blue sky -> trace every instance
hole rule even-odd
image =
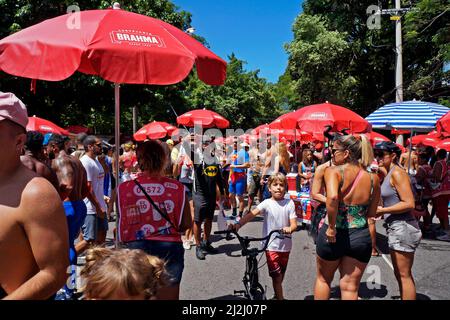
[[[277,82],[279,76],[283,74],[287,65],[287,55],[284,49],[284,44],[292,40],[292,25],[296,16],[301,12],[301,0],[171,0],[181,9],[192,13],[192,26],[196,29],[195,33],[206,38],[212,51],[227,61],[227,56],[234,52],[237,58],[248,62],[245,66],[246,70],[260,70],[259,76],[271,82]]]

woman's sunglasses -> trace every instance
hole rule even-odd
[[[334,156],[337,151],[344,151],[344,149],[338,149],[340,148],[333,149],[332,147],[331,152],[331,154]]]

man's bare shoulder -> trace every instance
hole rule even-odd
[[[46,179],[42,177],[35,176],[27,183],[23,191],[21,199],[21,205],[20,205],[24,212],[38,212],[46,215],[50,214],[54,212],[55,206],[61,206],[61,200],[56,190],[50,182]]]

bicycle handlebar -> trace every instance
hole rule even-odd
[[[280,235],[284,235],[283,230],[281,229],[277,230],[273,230],[265,237],[261,238],[257,238],[241,237],[235,230],[227,229],[229,230],[217,231],[213,233],[216,234],[228,234],[232,233],[235,234],[239,241],[242,247],[244,252],[246,252],[250,243],[250,242],[261,241],[265,241],[264,247],[261,249],[257,252],[261,252],[265,251],[269,243],[269,241],[268,241],[274,233],[279,233]],[[295,231],[299,231],[299,227],[298,226]]]

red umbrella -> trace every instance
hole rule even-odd
[[[282,120],[293,116],[291,115],[296,111],[292,111],[292,112],[286,113],[282,115],[276,119],[268,125],[271,129],[292,129],[296,128],[296,123],[294,122],[289,122],[285,124],[287,125],[291,124],[291,127],[283,126]]]
[[[259,126],[252,130],[251,133],[254,135],[259,135],[262,133],[267,134],[265,135],[270,135],[270,134],[278,132],[277,130],[271,130],[270,125],[266,123]]]
[[[436,124],[437,132],[445,134],[450,135],[450,112],[448,112],[438,120]]]
[[[204,109],[198,109],[192,110],[187,112],[181,116],[177,117],[177,123],[189,127],[194,127],[195,125],[199,125],[203,128],[210,128],[215,127],[223,129],[229,127],[230,124],[229,121],[219,114],[213,111]]]
[[[391,134],[400,135],[405,134],[409,134],[411,133],[410,130],[398,129],[392,129],[391,132]]]
[[[35,116],[35,115],[32,117],[28,117],[29,121],[26,128],[27,131],[37,131],[43,133],[43,134],[50,133],[58,134],[68,136],[69,132],[53,123],[53,122]]]
[[[289,116],[287,116],[281,120],[281,125],[285,128],[291,128],[295,126],[303,131],[319,135],[323,133],[325,126],[330,125],[332,126],[332,131],[339,131],[346,128],[352,133],[359,133],[371,131],[371,126],[369,122],[354,112],[346,108],[326,102],[321,104],[312,105],[301,108],[294,112],[289,113]]]
[[[114,83],[127,83],[167,85],[179,82],[186,78],[195,64],[198,76],[203,82],[213,85],[222,85],[226,77],[226,62],[217,56],[189,35],[169,24],[157,19],[123,10],[84,10],[77,13],[81,26],[71,28],[66,25],[74,16],[68,14],[49,19],[13,34],[0,41],[0,69],[10,74],[27,78],[55,81],[66,79],[76,71],[99,76]]]
[[[440,141],[440,139],[436,137],[430,136],[426,134],[421,134],[423,135],[417,135],[413,137],[412,138],[412,145],[416,145],[420,144],[428,146],[436,146]],[[410,139],[408,139],[407,142],[408,145],[410,140]]]
[[[154,139],[154,140],[163,138],[168,135],[170,136],[177,128],[165,122],[160,122],[154,121],[144,126],[133,135],[134,139],[137,141],[143,141],[147,139]]]
[[[84,127],[85,126],[75,125],[71,125],[67,127],[66,126],[66,130],[70,132],[71,133],[77,134],[82,133],[86,133],[90,132],[90,128]]]
[[[383,135],[380,134],[376,132],[372,131],[373,132],[365,133],[364,133],[373,145],[374,145],[379,142],[386,141],[391,141],[391,140]]]
[[[436,144],[435,147],[436,150],[443,149],[444,149],[448,152],[450,152],[450,138],[446,138],[448,139],[445,139]]]

